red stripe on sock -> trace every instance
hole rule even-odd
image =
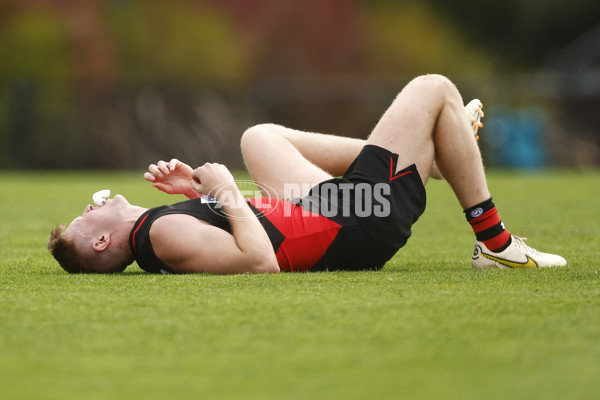
[[[479,233],[496,225],[501,222],[501,220],[498,215],[497,212],[496,214],[486,219],[474,224],[470,222],[472,226],[475,233]]]
[[[498,215],[498,213],[496,207],[494,207],[481,215],[475,218],[469,220],[469,223],[472,225],[491,217],[494,215]]]
[[[502,222],[498,214],[496,207],[494,207],[481,215],[468,221],[470,224],[475,234],[480,237],[485,237],[490,235],[488,234],[493,234],[491,230],[487,235],[478,235],[494,227],[498,225]],[[494,251],[504,246],[510,239],[510,234],[505,228],[501,233],[489,239],[483,241],[487,248]]]
[[[507,243],[510,238],[510,233],[506,230],[504,230],[503,233],[489,240],[484,241],[484,243],[489,250],[494,251],[495,251],[503,246]]]

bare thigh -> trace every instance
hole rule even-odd
[[[441,81],[440,77],[434,75],[417,78],[410,82],[399,94],[377,124],[367,142],[387,149],[399,155],[397,170],[400,170],[415,163],[424,184],[430,175],[432,166],[435,156],[435,148],[433,138],[438,116],[444,104],[443,87],[446,83]]]
[[[301,197],[307,195],[311,187],[334,176],[343,174],[353,160],[363,147],[365,140],[355,139],[298,131],[276,125],[258,125],[247,130],[242,137],[242,151],[247,168],[255,182],[268,186],[279,196],[289,197],[290,186],[294,189],[293,197]]]

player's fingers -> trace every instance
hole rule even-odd
[[[178,159],[171,159],[168,166],[171,171],[173,171],[177,166],[180,162]]]
[[[164,175],[168,175],[170,171],[166,164],[163,160],[159,160],[161,161],[158,161],[157,165],[159,169]]]
[[[191,183],[193,190],[202,195],[206,194],[203,192],[204,188],[202,184],[198,181],[193,179]]]
[[[156,176],[161,176],[162,174],[159,169],[157,165],[155,164],[150,164],[148,168],[149,173],[150,173]]]
[[[153,174],[149,172],[145,172],[144,175],[144,179],[150,182],[154,182],[156,178],[155,178],[154,174]]]
[[[203,170],[204,167],[199,167],[192,171],[192,180],[197,182],[200,183],[201,181],[201,177]]]

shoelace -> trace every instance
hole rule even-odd
[[[517,246],[536,255],[541,255],[541,253],[537,250],[526,245],[525,242],[528,238],[522,238],[515,235],[511,235],[516,242]]]

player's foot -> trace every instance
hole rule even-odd
[[[474,134],[477,141],[479,139],[478,130],[484,126],[481,120],[484,117],[483,106],[482,102],[478,99],[472,99],[465,107],[465,111]]]
[[[491,251],[481,242],[476,242],[474,253],[472,257],[472,266],[476,269],[492,269],[497,268],[501,269],[520,268],[552,267],[561,266],[566,266],[568,262],[562,257],[557,255],[539,252],[539,251],[528,246],[523,242],[527,239],[512,235],[512,243],[504,251],[497,253]]]

